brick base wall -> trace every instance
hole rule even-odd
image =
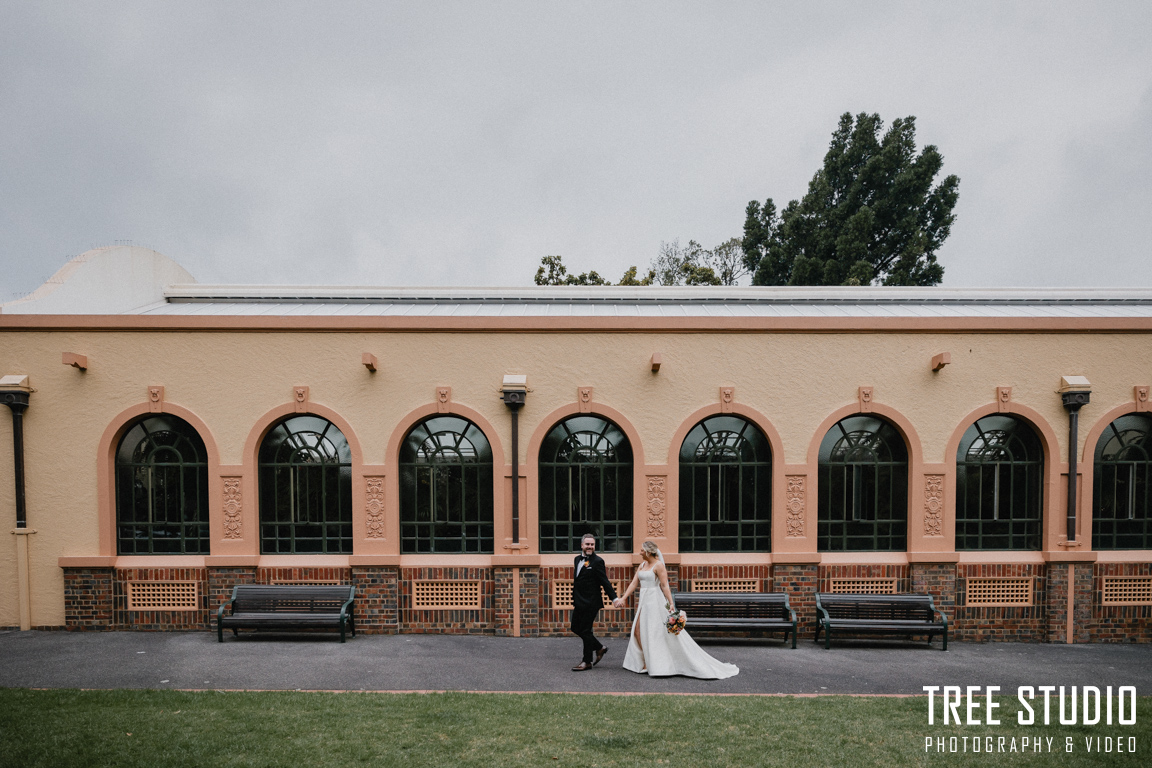
[[[401,568],[398,602],[400,620],[399,632],[447,634],[492,634],[495,615],[495,585],[492,568],[450,568],[431,567],[427,568]],[[477,610],[415,610],[412,606],[412,582],[418,580],[464,580],[481,582],[481,608]]]
[[[1135,606],[1105,605],[1101,602],[1104,576],[1152,576],[1152,563],[1099,563],[1094,565],[1093,572],[1090,635],[1091,642],[1132,642],[1145,643],[1152,642],[1152,605]]]
[[[72,630],[214,630],[214,614],[236,585],[279,581],[336,581],[357,586],[357,631],[367,633],[441,633],[510,635],[513,631],[512,568],[401,568],[375,566],[348,568],[266,568],[244,567],[176,568],[64,568],[65,629]],[[966,641],[1065,642],[1067,625],[1068,564],[929,564],[917,563],[910,566],[783,564],[768,566],[685,566],[669,568],[670,584],[685,592],[693,578],[759,578],[763,589],[787,592],[801,625],[801,637],[810,636],[815,619],[814,592],[827,589],[831,578],[897,578],[900,591],[929,592],[950,620],[953,638]],[[1104,576],[1152,576],[1152,563],[1076,563],[1073,569],[1075,642],[1152,642],[1152,606],[1105,606],[1100,602]],[[572,581],[572,567],[519,568],[520,636],[569,636],[570,610],[551,606],[551,583]],[[412,581],[419,579],[480,580],[483,608],[469,611],[412,611]],[[193,611],[127,611],[127,585],[133,581],[197,581],[200,585],[201,606]],[[965,607],[966,580],[972,577],[1033,577],[1034,605],[1025,607]],[[602,610],[594,630],[601,636],[627,636],[637,600],[634,595],[624,610]],[[628,582],[635,572],[632,566],[609,567],[609,579]]]
[[[207,570],[203,568],[131,568],[115,570],[113,584],[113,628],[119,630],[164,631],[205,629],[209,624],[208,608]],[[133,582],[156,582],[161,581],[192,581],[197,583],[199,607],[195,610],[161,610],[141,611],[128,609],[128,585]]]
[[[111,628],[113,623],[113,568],[64,568],[64,579],[65,626],[70,630],[94,630]]]
[[[815,595],[818,590],[819,578],[819,570],[817,564],[778,564],[773,566],[773,591],[788,593],[790,607],[797,613],[798,629],[800,637],[810,636],[815,620]]]
[[[355,616],[356,632],[368,634],[395,634],[399,632],[399,569],[395,567],[373,567],[351,567],[351,584],[356,587]]]
[[[970,564],[956,566],[956,600],[954,637],[958,640],[983,642],[992,641],[1014,641],[1047,642],[1049,634],[1047,587],[1047,566],[1043,564]],[[1033,605],[1026,607],[966,607],[966,579],[979,577],[1034,577]]]

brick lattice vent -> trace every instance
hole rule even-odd
[[[1152,605],[1152,576],[1118,577],[1104,576],[1101,592],[1101,605]]]
[[[1032,606],[1034,601],[1033,589],[1034,579],[1030,577],[1001,577],[997,578],[967,578],[965,606]]]
[[[573,585],[571,581],[552,581],[551,586],[552,609],[569,610],[573,608],[572,597]],[[604,610],[616,610],[602,588],[601,593]],[[627,586],[628,582],[619,580],[613,583],[618,595],[623,593]]]
[[[690,579],[690,588],[692,592],[753,593],[760,591],[760,579]]]
[[[159,610],[176,611],[194,611],[199,609],[199,583],[194,581],[154,581],[150,582],[127,582],[127,611],[155,611]]]
[[[449,580],[418,580],[413,582],[413,599],[412,608],[416,610],[473,610],[482,608],[482,595],[481,582],[472,580],[465,581]]]
[[[830,593],[849,594],[896,594],[898,590],[898,578],[830,578],[829,583],[829,589]]]

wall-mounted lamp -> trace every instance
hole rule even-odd
[[[27,375],[15,374],[0,377],[0,402],[9,407],[12,413],[13,429],[13,439],[14,475],[16,510],[16,529],[27,528],[26,515],[25,480],[22,419],[29,404],[29,397],[32,390]]]
[[[378,361],[375,355],[365,352],[362,355],[362,364],[368,371],[373,373],[377,371]]]
[[[661,353],[657,352],[653,353],[650,360],[651,370],[654,374],[660,370],[662,363],[662,358]]]
[[[931,361],[932,371],[936,373],[951,362],[951,357],[949,352],[943,352],[933,356]]]

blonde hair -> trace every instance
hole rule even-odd
[[[648,540],[642,543],[641,550],[654,559],[658,558],[659,554],[658,546],[652,540]]]

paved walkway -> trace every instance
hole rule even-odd
[[[795,651],[777,640],[704,640],[699,644],[719,659],[739,665],[742,673],[725,681],[703,681],[686,678],[651,678],[621,669],[626,638],[605,638],[610,651],[598,668],[578,674],[569,670],[579,659],[579,638],[508,638],[444,635],[361,635],[342,645],[331,635],[243,635],[218,644],[214,632],[8,632],[0,632],[0,687],[81,688],[374,690],[401,691],[425,690],[771,694],[920,694],[924,685],[998,685],[1009,695],[1020,685],[1136,686],[1139,695],[1152,694],[1152,645],[950,644],[947,653],[921,643],[845,640],[829,650],[803,639]]]

